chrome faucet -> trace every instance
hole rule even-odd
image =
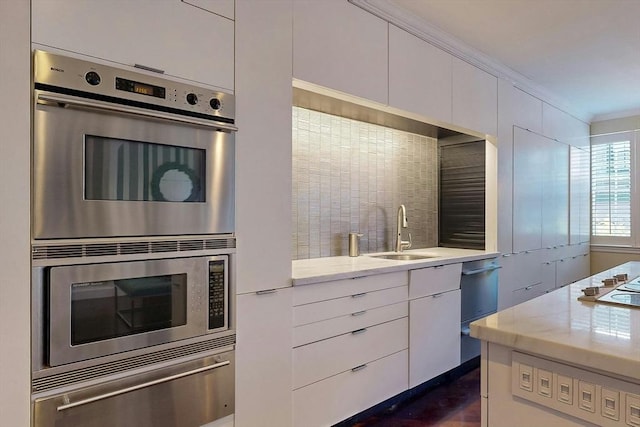
[[[401,252],[405,249],[409,249],[412,245],[411,234],[408,234],[409,240],[404,242],[402,239],[402,228],[407,228],[408,224],[406,216],[406,209],[404,205],[400,205],[398,209],[397,216],[397,223],[396,246],[395,252]]]

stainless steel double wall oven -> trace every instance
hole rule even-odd
[[[69,57],[38,51],[34,55],[34,83],[32,193],[32,298],[33,364],[32,393],[35,426],[198,426],[234,413],[235,284],[234,273],[235,236],[234,215],[235,108],[233,95],[222,92]]]

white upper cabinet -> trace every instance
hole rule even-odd
[[[515,125],[532,131],[538,133],[542,133],[542,115],[543,103],[540,99],[536,98],[521,90],[513,87],[512,92],[513,126]]]
[[[235,12],[234,7],[234,0],[182,0],[183,2],[213,13],[226,17],[230,19],[234,19]]]
[[[567,245],[569,240],[569,145],[548,138],[540,137],[543,142],[544,152],[546,159],[541,167],[543,171],[542,178],[543,189],[542,198],[542,248],[552,248]]]
[[[450,123],[452,111],[452,56],[447,53],[397,27],[389,25],[389,105],[434,119]]]
[[[298,79],[382,103],[387,105],[388,79],[388,26],[387,22],[343,0],[325,0],[321,1],[301,0],[294,0],[293,41],[293,76]]]
[[[550,138],[555,139],[580,148],[586,148],[590,145],[589,134],[589,125],[575,118],[569,114],[557,108],[546,103],[543,103],[543,134]]]
[[[129,2],[122,1],[58,0],[32,0],[32,41],[46,49],[47,46],[93,57],[127,66],[139,65],[162,71],[167,75],[232,91],[234,87],[234,21],[178,0],[167,1],[141,0]]]
[[[495,136],[497,132],[497,78],[457,58],[453,58],[452,124],[476,131]]]

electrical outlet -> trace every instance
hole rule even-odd
[[[537,393],[542,396],[549,398],[551,398],[553,394],[552,389],[553,391],[553,374],[547,370],[541,369],[537,369]]]
[[[640,395],[630,394],[632,393],[626,393],[625,405],[626,421],[627,425],[635,427],[640,427]]]
[[[596,390],[595,385],[584,381],[579,381],[578,399],[579,407],[580,409],[591,412],[595,412],[596,404],[595,400],[596,398]]]
[[[573,405],[573,378],[558,374],[556,382],[556,393],[557,399],[561,402],[569,405]]]
[[[619,420],[620,416],[620,395],[619,391],[610,389],[603,387],[601,390],[601,413],[603,417],[609,418],[613,420]]]
[[[530,365],[520,364],[519,367],[519,387],[524,390],[529,392],[533,391],[533,369]]]

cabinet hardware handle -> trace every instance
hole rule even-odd
[[[218,363],[177,374],[151,381],[103,394],[74,402],[65,404],[57,407],[58,412],[75,407],[80,406],[101,400],[149,387],[202,372],[229,365],[231,361],[223,361],[225,362]]]
[[[526,290],[531,290],[533,287],[533,285],[531,285],[524,288]]]
[[[136,63],[134,66],[136,68],[144,70],[149,71],[160,74],[164,74],[165,72],[164,70]]]
[[[364,293],[354,294],[350,296],[353,298],[357,298],[362,297],[368,294],[365,291]]]
[[[506,258],[507,257],[509,257],[513,255],[511,254],[503,254],[502,256]]]
[[[352,280],[360,279],[366,277],[368,276],[354,276],[356,277],[352,277],[351,280]]]
[[[364,364],[357,366],[351,369],[352,372],[356,372],[362,370],[367,367],[367,364]]]
[[[367,310],[363,310],[361,311],[352,313],[351,315],[354,316],[359,316],[364,314],[368,311]]]
[[[473,275],[485,272],[487,272],[495,270],[502,268],[503,267],[493,264],[491,264],[487,266],[479,269],[473,270],[462,270],[461,274],[466,276],[469,275]]]
[[[435,298],[433,299],[441,297],[445,294],[443,293],[439,293],[435,294],[431,297]]]
[[[352,331],[353,336],[354,335],[359,334],[366,332],[367,328],[363,328],[356,330]]]
[[[276,293],[277,291],[277,289],[268,289],[264,290],[256,291],[256,295],[262,295]]]

